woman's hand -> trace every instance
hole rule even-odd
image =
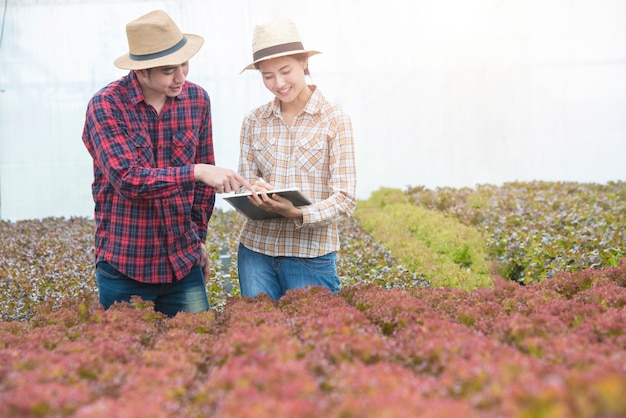
[[[270,212],[277,213],[287,218],[302,218],[302,212],[300,208],[295,207],[291,201],[281,196],[277,193],[270,193],[274,188],[266,183],[259,186],[259,182],[257,182],[254,187],[261,193],[254,193],[248,198],[251,203],[264,210]]]
[[[260,177],[257,181],[253,181],[252,183],[255,190],[258,191],[269,190],[273,190],[274,186],[268,183]]]

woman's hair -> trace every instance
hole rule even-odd
[[[301,61],[308,58],[308,55],[305,53],[300,53],[302,54],[298,54],[288,55],[295,58],[296,60]],[[307,62],[307,67],[304,71],[305,75],[307,76],[311,76],[310,71],[309,73],[308,59]],[[260,62],[255,63],[255,68],[260,71]]]

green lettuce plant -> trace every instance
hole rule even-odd
[[[406,194],[398,189],[383,188],[373,193],[367,201],[359,201],[354,216],[358,220],[360,227],[388,249],[397,259],[411,271],[423,275],[433,287],[452,286],[470,290],[482,286],[491,286],[490,267],[485,251],[485,244],[479,231],[472,226],[462,224],[453,218],[435,210],[427,209],[410,203]]]

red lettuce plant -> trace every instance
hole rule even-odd
[[[558,278],[528,287],[500,279],[494,288],[469,292],[452,289],[387,289],[370,284],[346,287],[335,295],[322,288],[293,291],[277,302],[264,295],[255,299],[230,297],[223,309],[168,318],[154,311],[152,305],[138,300],[104,311],[96,304],[78,300],[41,306],[29,321],[0,322],[0,417],[80,416],[168,417],[175,416],[335,417],[474,416],[480,417],[517,416],[552,417],[623,416],[626,412],[626,319],[622,281],[626,263],[613,270],[589,270],[578,274],[579,285],[565,288]]]

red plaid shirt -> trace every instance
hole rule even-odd
[[[181,93],[176,98],[168,98],[159,115],[146,103],[135,73],[131,71],[127,76],[111,83],[95,94],[88,104],[82,140],[93,159],[94,178],[92,192],[95,204],[95,262],[106,261],[122,273],[138,281],[146,283],[167,283],[184,278],[201,259],[201,247],[206,241],[207,225],[213,210],[215,199],[214,189],[194,181],[193,166],[197,163],[214,164],[210,102],[207,92],[198,85],[186,82]]]

